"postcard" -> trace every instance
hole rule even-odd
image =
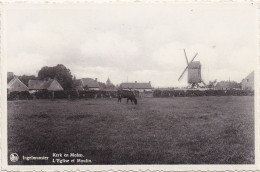
[[[2,170],[11,171],[61,171],[68,170],[109,171],[137,171],[141,170],[160,171],[192,171],[259,170],[259,38],[258,5],[251,2],[232,3],[224,2],[191,3],[171,2],[139,2],[75,2],[53,3],[49,2],[39,3],[1,3],[1,92]]]

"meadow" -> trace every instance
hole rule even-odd
[[[126,100],[124,98],[122,104],[118,104],[116,99],[91,99],[85,100],[81,99],[75,100],[28,100],[8,101],[8,154],[15,152],[20,155],[29,156],[50,156],[54,153],[80,153],[92,161],[92,164],[250,164],[254,163],[254,96],[204,96],[202,97],[145,98],[139,99],[137,105],[126,104]],[[19,160],[16,164],[53,164],[49,161],[23,161]]]

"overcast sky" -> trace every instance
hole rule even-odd
[[[104,82],[109,78],[115,84],[127,81],[132,82],[146,82],[151,81],[153,87],[182,86],[187,85],[187,74],[178,83],[178,79],[186,65],[186,61],[183,51],[185,47],[189,60],[198,52],[196,59],[200,61],[202,66],[202,77],[205,82],[217,79],[218,81],[231,79],[239,82],[255,68],[257,57],[257,18],[255,5],[203,5],[138,4],[134,5],[128,4],[84,4],[64,8],[58,5],[54,5],[50,8],[30,5],[30,8],[10,8],[7,12],[7,20],[6,24],[7,34],[7,56],[8,64],[7,69],[17,75],[36,75],[42,66],[54,66],[58,64],[63,64],[70,69],[72,74],[78,79],[83,77],[98,78],[99,81]]]

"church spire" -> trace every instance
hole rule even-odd
[[[106,85],[110,85],[111,83],[109,76],[108,77],[108,78],[106,82]]]

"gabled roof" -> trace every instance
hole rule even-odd
[[[7,87],[9,91],[9,92],[18,91],[28,91],[28,87],[23,83],[16,77],[14,78],[8,83]]]
[[[218,82],[215,87],[218,88],[231,88],[230,83],[228,82]]]
[[[149,83],[139,83],[136,82],[132,83],[121,83],[120,86],[124,89],[152,89],[151,84]]]
[[[51,79],[47,81],[35,80],[29,80],[29,84],[28,82],[29,88],[31,90],[52,90],[54,91],[63,90],[63,89],[59,83],[57,83],[59,82],[53,79]],[[53,85],[52,87],[50,86]]]
[[[19,79],[15,77],[16,78],[14,78],[8,83],[7,87],[10,87],[13,83],[17,81],[17,79],[20,81]]]
[[[44,89],[48,89],[54,80],[52,79],[51,79],[47,81],[44,81],[43,86]]]
[[[254,78],[254,71],[251,72],[251,73],[247,75],[244,79],[247,79],[251,77]]]
[[[86,87],[93,88],[99,88],[99,84],[98,84],[97,80],[95,80],[91,78],[83,78],[81,79],[82,87],[88,86]]]
[[[47,81],[35,80],[29,80],[28,85],[30,90],[36,90],[47,89],[45,88],[44,87],[44,83]]]

